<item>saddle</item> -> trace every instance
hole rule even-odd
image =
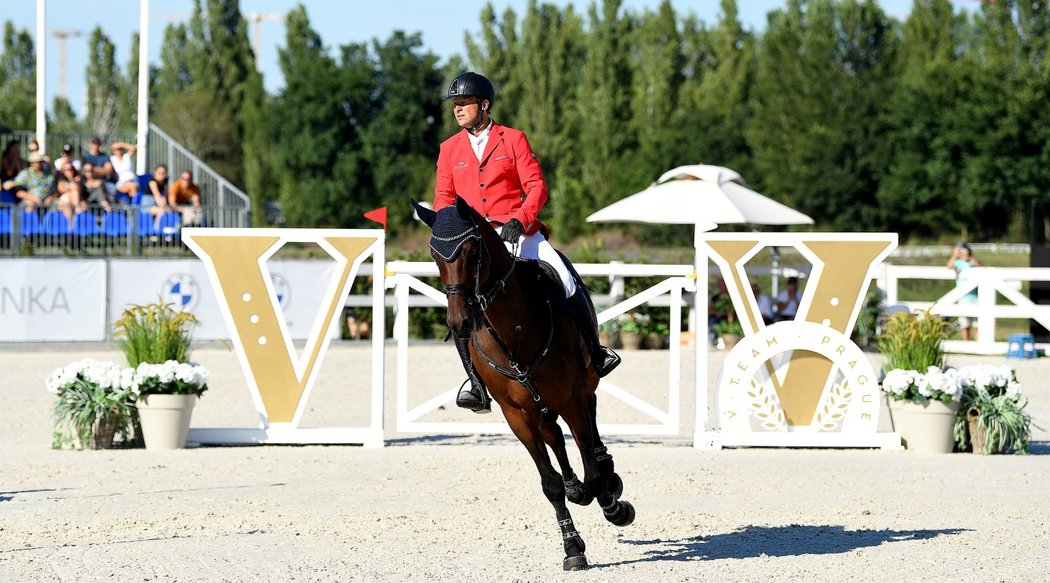
[[[535,281],[535,286],[532,291],[542,292],[551,305],[572,314],[572,308],[568,300],[565,296],[565,289],[558,274],[550,264],[542,260],[534,259],[516,258],[515,270],[520,270],[526,274],[525,281]],[[566,259],[566,264],[575,278],[577,286],[584,285]]]

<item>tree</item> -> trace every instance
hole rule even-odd
[[[438,152],[441,109],[440,90],[444,83],[437,69],[437,56],[422,52],[422,36],[418,33],[408,35],[396,30],[386,42],[373,41],[376,63],[375,91],[377,107],[375,116],[360,134],[365,155],[371,167],[375,190],[379,195],[379,200],[350,196],[345,203],[358,214],[375,207],[376,201],[391,208],[404,207],[408,196],[421,200],[428,196]],[[396,234],[404,214],[396,213],[389,218],[388,231]]]
[[[746,134],[753,153],[757,179],[752,179],[760,189],[812,216],[819,222],[843,230],[863,230],[882,227],[875,199],[880,169],[877,143],[883,129],[884,96],[891,78],[885,65],[896,49],[890,21],[873,0],[813,1],[790,0],[788,8],[772,13],[758,56],[758,70],[751,104],[753,113]]]
[[[905,237],[942,231],[966,230],[958,194],[972,128],[964,128],[959,122],[966,101],[970,99],[964,68],[970,66],[963,53],[969,34],[965,17],[954,14],[948,0],[921,0],[916,2],[903,28],[899,81],[890,96],[887,117],[890,130],[887,134],[885,151],[889,164],[878,190],[877,201],[884,214],[885,225]]]
[[[623,184],[628,187],[624,194],[640,189],[669,167],[667,163],[677,155],[682,155],[681,145],[676,141],[677,133],[673,117],[678,105],[678,94],[683,78],[684,63],[681,39],[677,29],[676,15],[669,1],[663,0],[656,12],[646,11],[640,18],[634,30],[630,49],[632,78],[631,97],[631,127],[637,146],[629,166],[633,171],[626,175]]]
[[[603,0],[601,8],[592,4],[589,13],[589,28],[586,40],[586,52],[576,104],[579,129],[576,146],[562,164],[579,169],[563,181],[559,180],[557,195],[559,202],[553,219],[561,237],[567,238],[585,231],[589,227],[582,218],[626,193],[617,179],[625,170],[619,166],[625,153],[631,146],[628,130],[631,116],[629,89],[632,85],[626,47],[631,30],[629,21],[620,15],[620,0]]]
[[[12,23],[7,20],[4,27],[2,61],[0,61],[0,124],[15,128],[35,128],[35,52],[32,38],[28,31],[16,31]]]
[[[279,61],[285,80],[285,86],[272,105],[273,119],[274,153],[280,190],[279,194],[289,226],[345,226],[351,219],[343,200],[347,192],[356,193],[369,182],[358,173],[367,165],[359,160],[361,144],[355,128],[373,117],[372,108],[366,88],[373,86],[374,73],[363,44],[344,47],[345,73],[328,53],[319,35],[311,28],[305,8],[300,6],[287,13],[286,21],[286,47],[279,50]]]
[[[48,119],[48,127],[49,131],[64,132],[78,132],[82,131],[82,125],[78,120],[76,114],[68,100],[63,97],[56,96],[53,101],[52,112]]]
[[[87,106],[86,125],[97,135],[107,135],[127,129],[121,125],[123,110],[121,100],[123,82],[115,61],[115,47],[99,26],[92,31],[89,41],[89,56],[86,74],[87,96]]]
[[[673,127],[678,129],[678,135],[671,140],[681,146],[669,155],[668,165],[704,163],[724,166],[737,170],[744,178],[754,177],[751,151],[744,132],[751,113],[749,102],[754,86],[756,49],[754,35],[744,30],[739,19],[735,0],[723,0],[720,18],[715,28],[709,30],[698,25],[694,19],[687,20],[684,29],[684,69],[686,73],[674,117]]]

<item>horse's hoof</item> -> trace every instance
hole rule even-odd
[[[623,501],[618,501],[614,509],[605,512],[606,519],[611,523],[617,526],[624,527],[632,524],[635,518],[635,509],[629,502]]]
[[[575,477],[572,481],[565,484],[566,498],[572,503],[583,506],[587,506],[592,502],[594,498],[584,484]]]
[[[588,563],[585,555],[568,556],[563,561],[563,569],[566,571],[578,571],[587,569]]]
[[[623,482],[619,475],[615,473],[613,473],[610,479],[610,484],[609,488],[614,500],[618,500],[622,494],[623,490]]]

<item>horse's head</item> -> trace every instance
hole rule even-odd
[[[495,230],[461,198],[457,197],[457,202],[436,212],[421,206],[413,199],[412,204],[419,218],[433,230],[429,249],[438,267],[448,300],[447,322],[453,333],[460,337],[467,337],[482,325],[482,313],[498,290],[495,286],[503,286],[506,278],[498,279],[492,277],[492,257],[502,258],[508,254]]]

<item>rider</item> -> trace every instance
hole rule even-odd
[[[464,131],[456,133],[441,144],[437,167],[434,211],[455,203],[457,194],[496,228],[509,249],[528,259],[539,259],[551,265],[561,280],[580,332],[590,353],[592,365],[599,377],[604,377],[620,363],[620,356],[599,343],[595,313],[588,294],[576,281],[560,254],[551,246],[541,231],[546,229],[537,218],[548,197],[548,190],[539,164],[523,132],[493,122],[491,112],[495,99],[495,90],[488,78],[473,72],[465,72],[453,78],[442,100],[452,100],[454,114],[458,124]],[[482,414],[491,411],[489,396],[470,359],[469,338],[452,337],[467,373],[470,387],[461,387],[456,404]]]

